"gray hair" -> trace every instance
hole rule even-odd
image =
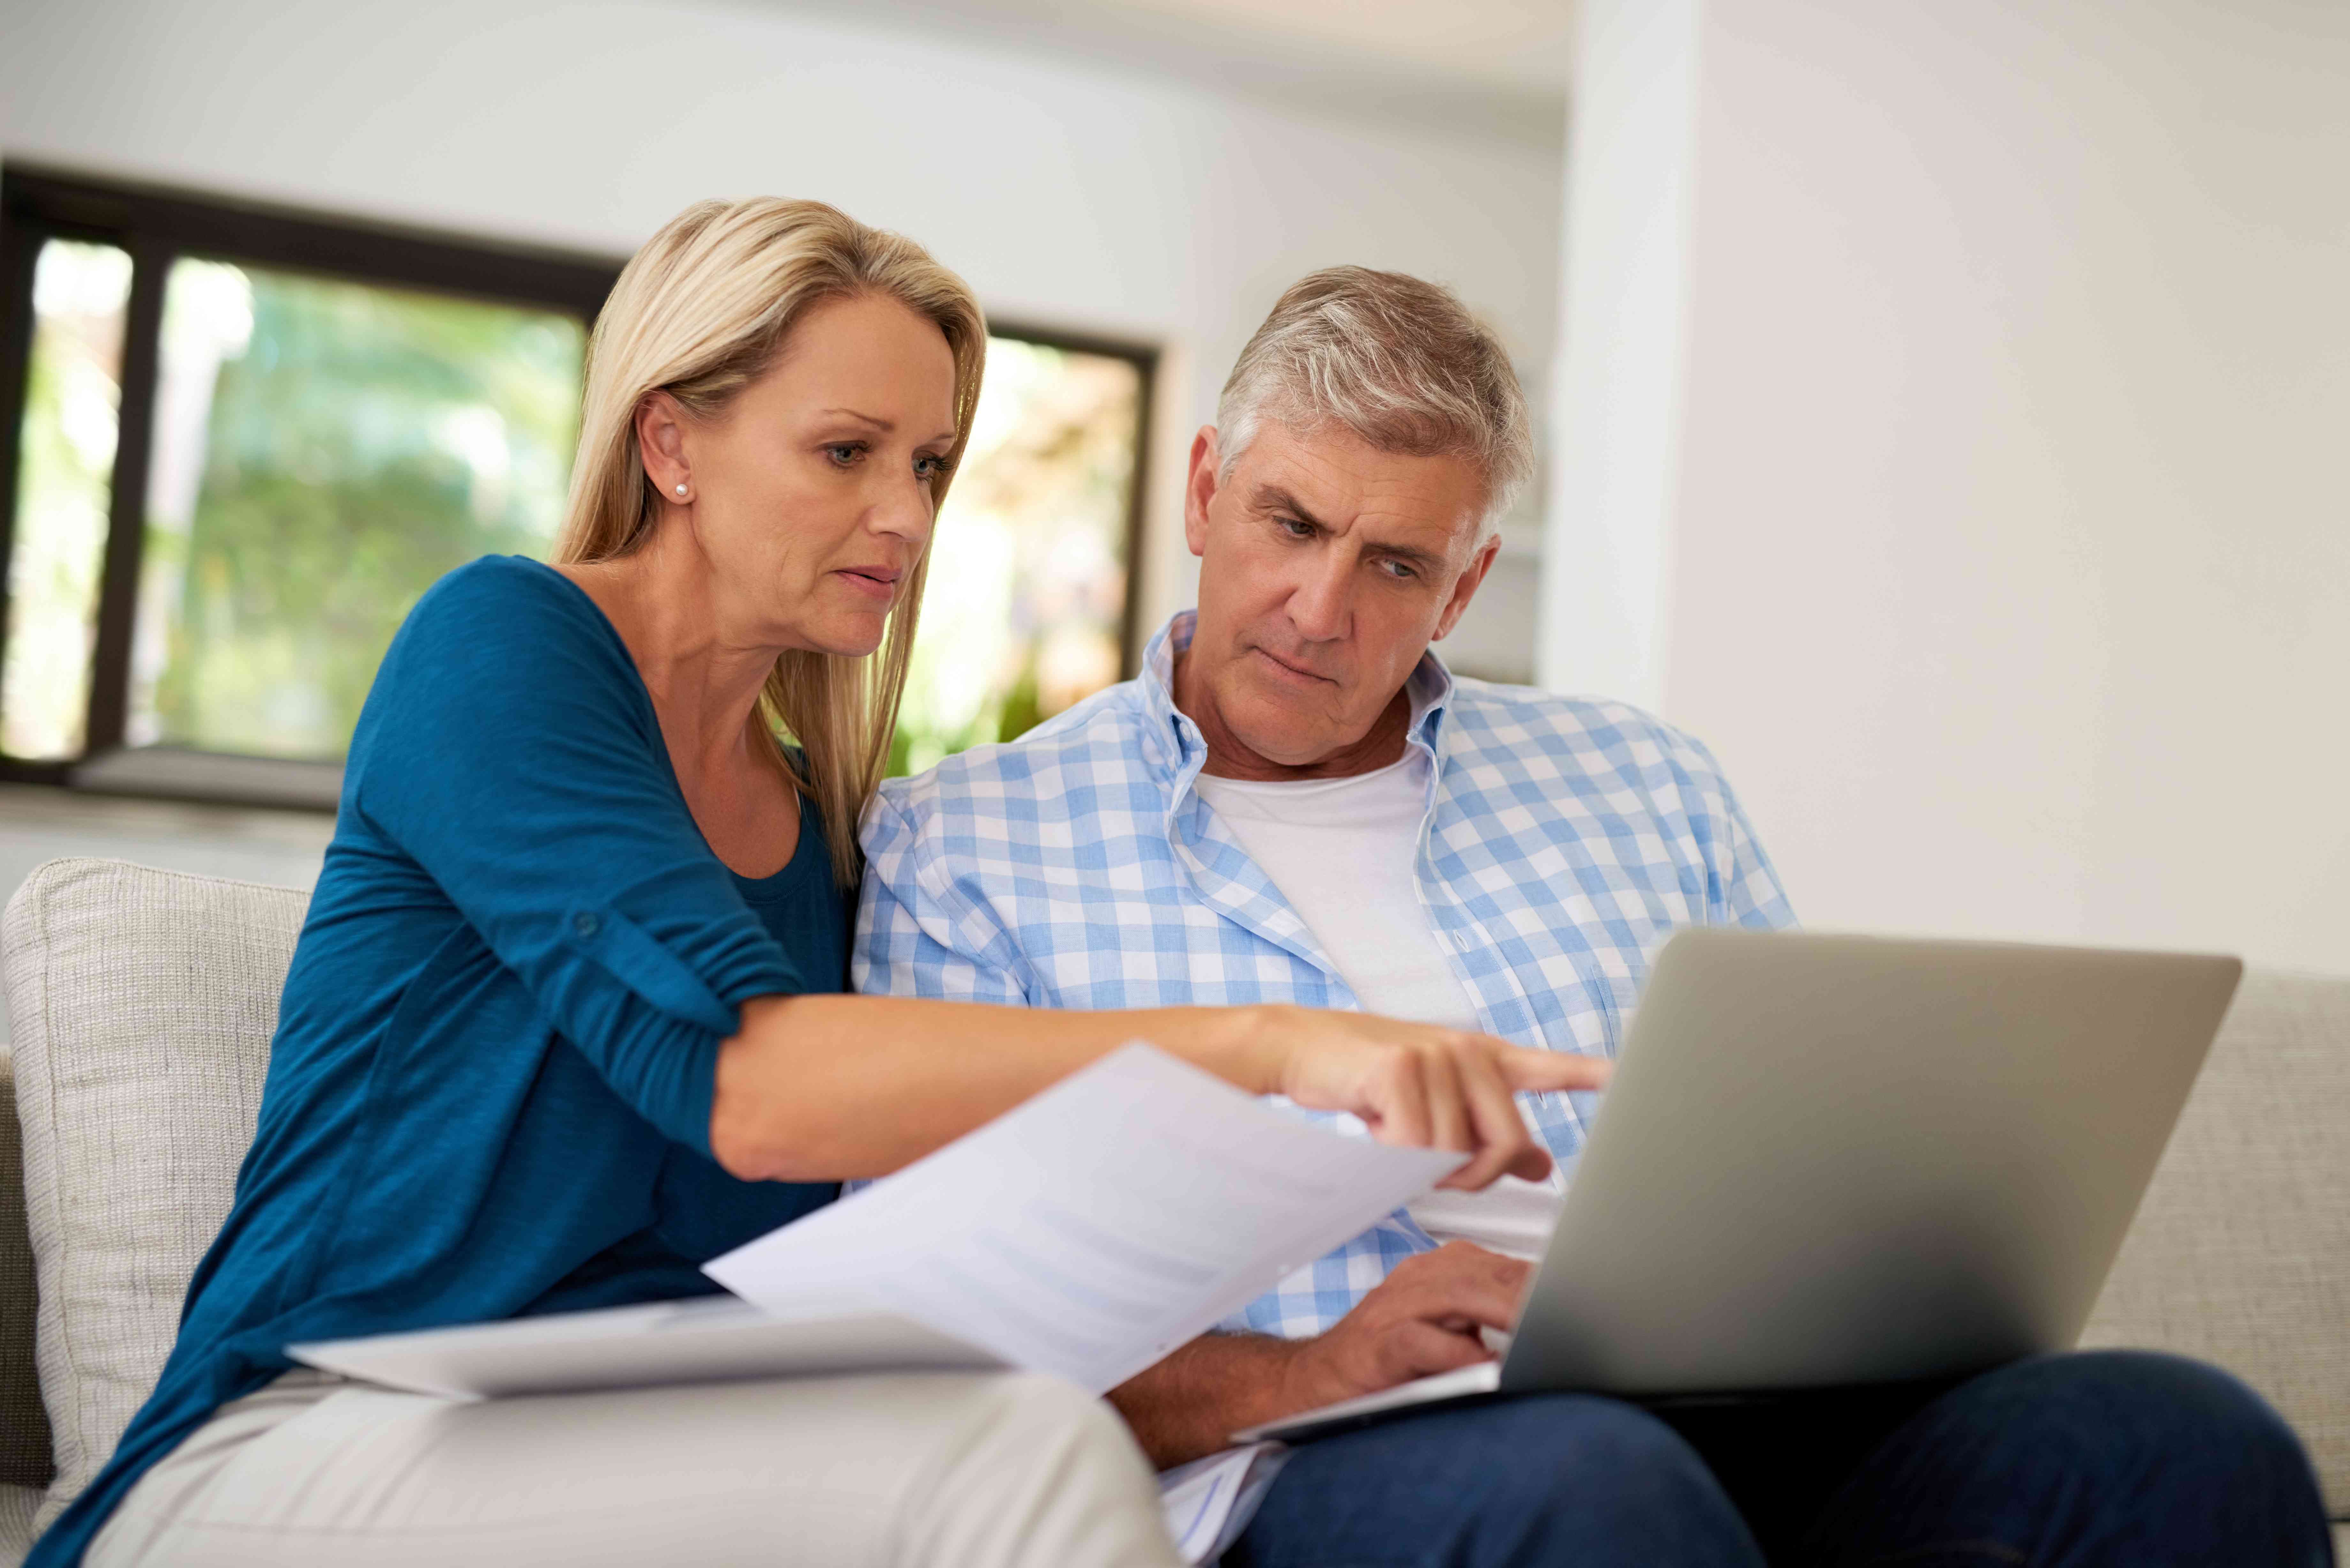
[[[1417,455],[1461,455],[1482,469],[1488,492],[1477,540],[1489,539],[1534,468],[1529,416],[1521,384],[1498,338],[1447,287],[1398,273],[1340,265],[1311,274],[1288,288],[1243,348],[1222,392],[1217,411],[1221,479],[1227,479],[1267,417],[1303,433],[1334,421],[1378,450]]]

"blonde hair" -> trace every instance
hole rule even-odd
[[[785,337],[813,306],[868,293],[896,299],[939,327],[953,354],[956,443],[931,493],[939,504],[969,435],[983,374],[986,330],[983,310],[967,285],[910,239],[862,224],[818,201],[754,198],[698,202],[670,221],[628,263],[598,319],[589,342],[580,436],[556,562],[579,565],[624,557],[644,545],[660,514],[659,496],[641,462],[635,412],[649,393],[665,391],[697,417],[716,417],[771,365]],[[853,659],[798,649],[782,653],[764,682],[757,728],[793,785],[820,807],[837,882],[850,887],[858,876],[858,829],[862,812],[886,770],[927,571],[927,551],[910,571],[879,649]],[[795,767],[777,740],[781,731],[805,749],[805,767]]]
[[[1522,387],[1502,343],[1448,288],[1405,274],[1337,265],[1309,275],[1287,289],[1242,351],[1221,394],[1218,410],[1220,479],[1227,479],[1267,417],[1303,433],[1334,421],[1380,451],[1422,455],[1458,454],[1482,469],[1488,491],[1478,541],[1490,539],[1534,467],[1530,420]]]

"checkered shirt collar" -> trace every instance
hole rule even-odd
[[[1141,700],[1150,722],[1144,727],[1144,750],[1154,778],[1180,799],[1206,761],[1205,741],[1195,722],[1177,707],[1171,690],[1176,659],[1191,644],[1196,628],[1197,610],[1178,611],[1150,639],[1144,649],[1139,680]],[[1423,654],[1405,682],[1410,703],[1408,742],[1430,753],[1440,775],[1444,755],[1445,720],[1455,688],[1451,675],[1431,648]]]

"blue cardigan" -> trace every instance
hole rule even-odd
[[[713,1162],[707,1144],[716,1054],[746,997],[844,989],[847,914],[812,805],[790,865],[762,881],[735,877],[711,851],[683,802],[649,697],[623,643],[588,596],[548,566],[511,556],[481,560],[449,575],[424,596],[388,650],[353,737],[337,826],[286,980],[255,1140],[240,1171],[231,1212],[192,1280],[173,1354],[105,1469],[34,1548],[27,1568],[73,1564],[136,1480],[222,1407],[287,1369],[286,1344],[711,1293],[695,1264],[831,1200],[837,1186],[738,1182]]]

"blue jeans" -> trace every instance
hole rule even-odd
[[[1638,1406],[1587,1395],[1532,1396],[1416,1415],[1303,1445],[1275,1483],[1225,1568],[1753,1568],[1768,1563],[1926,1568],[2221,1565],[2230,1568],[2323,1568],[2333,1560],[2329,1532],[2310,1464],[2292,1431],[2254,1393],[2216,1368],[2154,1353],[2115,1351],[2036,1357],[1959,1383]]]

